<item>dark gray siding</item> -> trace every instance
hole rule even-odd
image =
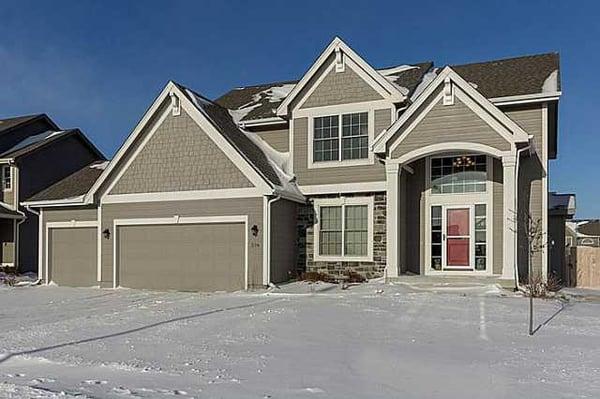
[[[291,201],[285,200],[280,200],[271,203],[271,218],[270,222],[271,228],[271,243],[270,247],[271,257],[271,281],[275,283],[285,282],[291,278],[295,277],[296,271],[297,241],[296,243],[297,229],[296,225],[297,217],[297,204]]]

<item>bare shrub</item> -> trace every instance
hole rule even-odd
[[[346,277],[346,282],[349,283],[362,283],[367,281],[367,279],[362,275],[361,274],[350,269],[348,269],[343,273]]]
[[[309,272],[305,272],[300,275],[300,280],[302,281],[315,282],[321,281],[322,282],[333,283],[337,283],[337,281],[334,276],[330,275],[326,273],[310,271]]]

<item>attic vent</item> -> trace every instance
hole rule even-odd
[[[170,94],[171,98],[172,114],[174,116],[179,116],[181,112],[180,100],[178,96],[173,93]]]
[[[335,69],[336,73],[339,72],[344,72],[345,68],[344,56],[340,48],[338,46],[335,51]]]
[[[449,77],[446,77],[444,81],[443,98],[443,105],[453,105],[454,103],[454,94],[453,85]]]

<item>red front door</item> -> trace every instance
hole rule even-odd
[[[446,210],[446,267],[466,268],[470,267],[470,218],[470,208],[451,208]]]

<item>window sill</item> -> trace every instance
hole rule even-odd
[[[314,255],[314,261],[329,262],[374,262],[372,257],[367,256],[361,257],[338,256],[328,256]]]
[[[331,168],[343,167],[352,166],[357,166],[374,165],[374,158],[370,157],[368,158],[359,159],[351,160],[335,161],[309,162],[308,165],[308,169]]]

